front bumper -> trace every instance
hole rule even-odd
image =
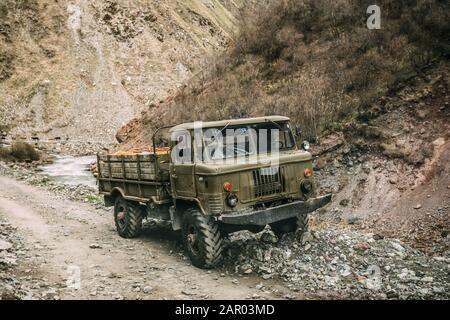
[[[264,226],[275,222],[293,218],[300,214],[307,214],[327,204],[331,201],[331,194],[327,194],[327,195],[315,198],[308,199],[307,201],[298,201],[274,207],[272,207],[262,210],[247,213],[237,214],[224,214],[219,217],[219,221],[225,224],[240,225],[249,225]]]

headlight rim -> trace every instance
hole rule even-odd
[[[226,198],[226,202],[228,206],[232,208],[236,207],[239,201],[237,195],[231,192],[230,192]],[[233,200],[235,201],[234,203],[232,202]]]
[[[309,141],[305,140],[301,142],[301,148],[306,151],[310,150],[310,146],[311,148]]]
[[[300,190],[305,194],[309,194],[313,191],[314,187],[312,182],[309,180],[303,180],[300,184]]]

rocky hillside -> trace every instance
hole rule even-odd
[[[403,84],[403,88],[395,95],[381,97],[375,106],[360,114],[358,118],[347,124],[342,132],[336,132],[325,137],[314,148],[315,153],[320,156],[316,162],[316,180],[319,184],[321,193],[330,192],[334,194],[333,203],[325,210],[320,210],[315,216],[316,223],[320,226],[340,226],[344,228],[362,229],[376,233],[382,237],[394,237],[432,254],[446,253],[450,248],[449,228],[450,224],[450,166],[448,160],[450,156],[450,114],[449,65],[440,64]]]
[[[142,111],[147,110],[177,91],[183,83],[202,68],[201,61],[207,56],[225,47],[237,28],[236,16],[246,1],[206,0],[172,1],[125,1],[109,0],[101,1],[5,0],[0,2],[0,130],[8,132],[8,137],[51,139],[58,137],[72,141],[113,142],[116,130]]]
[[[168,100],[147,111],[143,117],[124,130],[131,141],[139,144],[147,141],[155,127],[172,122],[177,123],[189,120],[209,120],[278,114],[289,116],[300,126],[308,139],[315,139],[328,132],[337,129],[360,112],[372,106],[380,96],[396,92],[400,85],[428,66],[448,57],[449,9],[448,3],[438,0],[416,1],[401,1],[385,0],[377,2],[381,9],[382,21],[381,30],[368,29],[366,23],[369,16],[365,11],[372,2],[363,0],[341,1],[320,0],[282,1],[273,0],[243,13],[238,34],[227,52],[210,60],[208,68],[204,68],[202,74]]]

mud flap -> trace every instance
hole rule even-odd
[[[182,215],[175,210],[173,206],[169,208],[170,218],[172,222],[172,228],[174,231],[178,231],[181,230],[182,224]]]

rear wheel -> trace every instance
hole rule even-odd
[[[188,208],[183,216],[182,233],[182,239],[188,255],[190,258],[193,265],[200,268],[207,269],[213,268],[219,264],[222,258],[223,244],[222,235],[217,222],[211,217],[203,215],[198,208]]]
[[[284,234],[293,232],[297,231],[302,235],[308,230],[308,226],[309,218],[308,214],[301,214],[297,216],[299,217],[289,219],[282,221],[277,222],[270,224],[272,230],[277,237],[281,238]]]
[[[120,236],[124,238],[134,238],[139,236],[142,230],[142,222],[144,215],[143,209],[138,204],[128,201],[121,197],[118,197],[115,202],[114,211],[114,218],[117,231]]]

